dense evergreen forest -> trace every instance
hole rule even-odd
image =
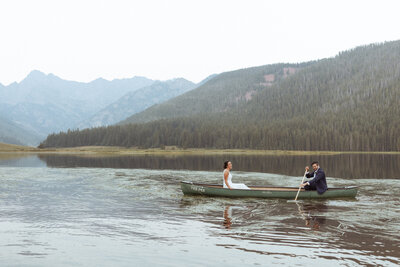
[[[119,125],[92,129],[76,130],[49,135],[40,147],[63,147],[97,145],[136,147],[146,148],[153,147],[176,146],[184,148],[235,148],[301,150],[362,151],[400,151],[400,41],[396,41],[359,47],[342,53],[333,58],[299,64],[276,64],[223,73],[217,76],[198,88],[162,104],[154,106],[129,118]]]
[[[166,102],[153,106],[142,112],[133,115],[120,123],[125,124],[143,122],[147,122],[161,119],[181,117],[188,117],[199,114],[206,113],[225,112],[230,110],[243,103],[246,103],[256,95],[274,84],[278,83],[294,72],[310,64],[311,63],[304,63],[300,64],[276,64],[239,70],[223,73],[214,78],[195,90],[188,92]]]

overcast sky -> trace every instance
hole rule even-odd
[[[32,70],[36,69],[46,73],[52,73],[64,79],[86,82],[102,77],[109,80],[139,76],[163,80],[179,77],[198,82],[211,74],[247,67],[283,62],[294,63],[335,56],[338,52],[366,44],[400,39],[400,1],[379,0],[375,1],[328,1],[286,0],[267,1],[245,0],[241,1],[227,0],[164,0],[123,1],[119,0],[97,1],[71,0],[66,1],[48,0],[23,1],[17,0],[0,0],[0,83],[6,85],[15,81],[19,82]]]

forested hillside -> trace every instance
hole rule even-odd
[[[263,149],[314,150],[370,151],[400,151],[400,41],[396,41],[359,47],[342,53],[332,58],[295,65],[278,64],[240,70],[221,74],[194,90],[161,105],[156,106],[136,115],[124,122],[152,122],[113,126],[82,131],[73,131],[51,135],[42,143],[42,147],[55,146],[107,145],[116,145],[144,147],[159,147],[174,145],[185,148],[240,148]]]
[[[302,64],[276,64],[239,70],[223,73],[211,79],[195,90],[188,92],[161,104],[155,105],[142,112],[134,115],[120,123],[124,124],[142,122],[147,122],[162,119],[180,117],[182,116],[187,117],[198,114],[228,111],[236,107],[242,103],[246,103],[253,98],[260,92],[265,89],[293,74],[310,63],[304,63]]]

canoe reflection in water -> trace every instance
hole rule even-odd
[[[306,227],[312,230],[321,230],[321,226],[325,224],[327,220],[325,215],[320,215],[328,210],[328,206],[322,203],[309,203],[303,204],[296,202],[298,213],[300,216]],[[223,212],[223,224],[222,222],[223,227],[227,229],[231,229],[234,222],[233,210],[239,211],[237,210],[243,210],[243,207],[229,205],[225,205]],[[240,214],[239,217],[243,217],[243,214]],[[296,221],[298,225],[298,220],[296,220]],[[251,209],[250,212],[251,214]]]
[[[316,213],[327,212],[328,208],[325,204],[321,203],[315,204],[301,204],[297,202],[296,203],[299,213],[305,222],[305,226],[306,226],[313,230],[320,230],[321,225],[325,224],[326,220],[326,216],[316,215],[312,215]]]

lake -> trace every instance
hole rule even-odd
[[[360,154],[349,154],[330,156],[251,156],[228,155],[208,156],[156,156],[92,157],[49,155],[2,155],[0,157],[0,266],[265,266],[275,265],[294,266],[309,266],[318,264],[326,266],[357,266],[361,265],[398,266],[400,262],[400,155]],[[228,159],[233,162],[233,181],[252,185],[297,186],[303,177],[304,166],[314,159],[318,159],[326,173],[329,186],[358,185],[360,189],[356,199],[316,200],[307,200],[297,203],[273,199],[236,199],[183,196],[178,183],[184,180],[211,183],[222,182],[222,162]]]

